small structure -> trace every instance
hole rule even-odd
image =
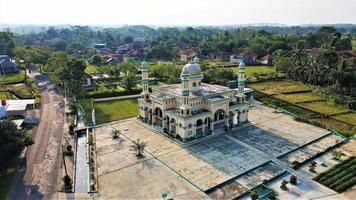
[[[14,73],[18,73],[19,72],[19,68],[18,67],[12,60],[8,55],[0,55],[0,74]]]
[[[181,49],[177,52],[177,56],[181,58],[179,59],[184,62],[188,62],[186,61],[193,59],[197,54],[195,50],[193,49]]]
[[[133,50],[126,52],[123,56],[123,61],[135,60],[142,61],[144,59],[145,55],[143,51],[144,50]]]
[[[3,118],[11,116],[26,116],[26,112],[29,108],[33,107],[34,103],[35,103],[35,99],[26,99],[24,100],[1,100],[0,113],[0,118]]]
[[[259,62],[262,64],[268,65],[272,65],[273,58],[272,55],[268,54],[259,59]]]
[[[151,125],[158,130],[164,132],[169,136],[174,137],[183,142],[202,137],[222,131],[223,132],[248,121],[249,104],[246,98],[245,89],[245,66],[243,62],[240,63],[239,70],[238,80],[234,86],[229,88],[224,86],[202,83],[203,76],[199,64],[199,60],[196,56],[194,60],[184,66],[180,77],[183,83],[164,86],[154,89],[152,93],[149,92],[148,65],[144,61],[141,66],[143,91],[141,97],[138,101],[139,111],[139,117],[142,121]]]
[[[106,49],[107,47],[107,45],[103,43],[95,43],[94,45],[93,43],[93,48],[95,48],[97,50],[101,51],[102,49]]]
[[[243,51],[230,55],[230,62],[233,62],[238,63],[243,62],[247,65],[254,64],[257,62],[257,54],[250,52],[246,51]]]

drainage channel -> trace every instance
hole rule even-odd
[[[75,192],[78,193],[87,193],[88,191],[88,183],[89,175],[88,166],[87,141],[87,133],[88,132],[85,131],[77,133],[77,147],[76,160],[75,171],[76,169],[75,176]]]

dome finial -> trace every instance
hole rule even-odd
[[[200,60],[196,55],[194,59],[193,58],[193,63],[199,63],[200,61]]]
[[[245,68],[245,64],[241,59],[240,65],[239,63],[239,68]]]

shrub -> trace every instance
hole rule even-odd
[[[123,90],[112,89],[99,91],[89,92],[86,95],[87,98],[102,98],[113,97],[120,96],[131,95],[140,94],[142,91],[142,89],[138,88],[133,88],[131,91]]]

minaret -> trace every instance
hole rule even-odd
[[[143,61],[140,68],[142,72],[142,84],[143,90],[141,94],[142,94],[142,99],[143,97],[146,101],[148,98],[148,93],[149,95],[148,86],[149,82],[148,75],[148,64],[144,61]]]
[[[184,68],[181,74],[181,78],[183,87],[181,97],[182,95],[182,104],[180,108],[181,110],[181,114],[184,116],[190,115],[190,111],[189,96],[189,85],[188,87],[189,79],[189,75],[190,75],[189,71],[185,68]]]
[[[238,92],[237,97],[239,98],[239,102],[241,103],[245,101],[244,89],[246,80],[245,73],[245,65],[243,61],[241,61],[239,65],[238,82]]]

